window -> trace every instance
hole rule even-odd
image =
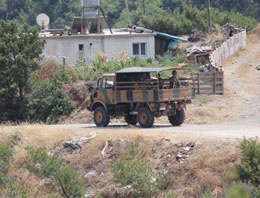
[[[105,89],[112,89],[114,87],[113,82],[114,81],[113,77],[104,77],[103,80],[102,88]]]
[[[133,55],[139,55],[139,44],[133,44]]]
[[[146,55],[146,43],[134,43],[133,46],[133,55],[138,55],[136,56],[141,55],[143,56]]]
[[[84,45],[83,44],[79,44],[79,51],[84,51]]]
[[[78,46],[79,54],[79,58],[83,58],[84,52],[84,45],[83,44],[79,44]]]

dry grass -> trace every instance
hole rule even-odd
[[[234,162],[239,159],[239,155],[235,148],[235,144],[226,142],[218,142],[218,143],[210,141],[196,148],[196,149],[191,157],[184,165],[177,168],[173,167],[170,172],[171,180],[169,188],[174,190],[178,192],[179,197],[201,197],[202,194],[206,192],[213,192],[214,188],[219,188],[224,189],[229,181],[228,174],[230,170],[234,167]]]
[[[123,139],[129,142],[138,142],[140,150],[144,151],[152,166],[159,162],[157,158],[154,162],[151,149],[154,140],[165,138],[170,139],[173,144],[182,143],[195,142],[195,148],[190,157],[184,164],[175,164],[169,169],[170,177],[170,184],[166,192],[176,191],[182,197],[195,197],[218,186],[222,187],[228,181],[227,172],[232,168],[234,161],[239,157],[235,149],[236,141],[231,142],[223,140],[217,142],[212,138],[202,137],[164,133],[159,130],[157,132],[148,130],[145,132],[132,129],[119,128],[97,129],[66,129],[43,125],[24,125],[20,126],[0,126],[0,135],[1,141],[6,141],[11,134],[18,133],[22,134],[22,140],[20,144],[16,149],[16,153],[14,157],[14,163],[11,169],[11,174],[17,177],[20,182],[30,187],[30,191],[33,197],[46,197],[46,194],[52,194],[53,192],[44,186],[44,181],[33,176],[26,170],[22,168],[23,163],[27,160],[27,154],[24,148],[29,145],[38,146],[48,151],[60,146],[63,141],[71,139],[76,135],[87,135],[93,131],[97,132],[98,136],[92,140],[82,149],[80,153],[67,156],[66,160],[72,167],[76,169],[78,173],[84,176],[93,168],[102,172],[103,176],[98,175],[87,179],[87,191],[98,191],[104,189],[111,189],[110,187],[115,185],[112,179],[112,175],[109,169],[109,165],[115,162],[119,157],[127,152],[127,149],[117,152],[119,153],[111,158],[103,157],[101,153],[107,140],[119,140]],[[40,195],[37,191],[41,191]]]

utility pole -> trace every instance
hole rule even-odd
[[[127,13],[128,27],[130,27],[130,20],[129,11],[128,0],[125,0],[126,9]]]
[[[207,0],[208,15],[208,34],[211,34],[211,28],[212,30],[211,25],[211,9],[210,0]]]
[[[144,16],[146,13],[145,0],[142,0],[143,14]]]

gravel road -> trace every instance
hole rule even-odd
[[[72,130],[79,129],[89,131],[97,131],[108,132],[112,131],[119,130],[123,132],[124,130],[131,131],[137,131],[146,133],[149,132],[165,132],[171,134],[177,134],[201,136],[207,137],[230,138],[236,138],[240,139],[245,137],[250,138],[260,136],[260,124],[238,124],[234,123],[224,124],[211,124],[203,125],[185,124],[180,127],[173,127],[167,124],[155,124],[154,128],[148,129],[143,129],[139,127],[128,126],[123,124],[111,124],[106,128],[98,128],[93,124],[80,124],[58,125],[53,125],[53,127],[59,128],[70,129],[74,129]]]

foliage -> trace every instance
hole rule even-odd
[[[46,13],[50,17],[51,23],[51,27],[60,24],[71,25],[72,20],[75,15],[79,16],[81,9],[81,0],[61,0],[57,1],[47,0],[41,1],[43,0],[0,0],[0,6],[1,4],[0,13],[0,18],[6,20],[15,20],[23,23],[27,23],[31,25],[36,25],[35,19],[38,14],[42,13]]]
[[[183,1],[179,0],[144,0],[144,5],[142,0],[128,0],[129,7],[130,25],[133,24],[143,26],[145,21],[147,22],[151,16],[150,26],[153,22],[157,22],[155,26],[158,29],[163,29],[170,25],[172,33],[174,31],[173,27],[175,26],[177,32],[183,32],[184,29],[189,30],[193,26],[204,26],[207,19],[206,10],[207,4],[205,0],[189,0]],[[74,16],[79,16],[81,11],[81,0],[63,0],[55,1],[47,0],[43,1],[37,0],[0,0],[0,19],[9,20],[14,20],[32,25],[36,25],[35,19],[38,14],[45,13],[49,15],[51,22],[51,27],[58,26],[62,24],[67,25],[71,25]],[[248,18],[241,17],[242,15],[251,17],[260,20],[260,2],[257,0],[215,0],[211,2],[213,8],[212,15],[213,22],[217,24],[215,16],[225,19],[229,19],[230,22],[235,21],[235,24],[243,23],[245,25],[249,22]],[[114,27],[126,27],[128,23],[126,8],[124,0],[101,0],[100,3],[105,12],[108,17],[109,23]],[[194,11],[194,18],[185,17],[185,6],[184,2]],[[203,14],[198,13],[196,9],[203,10]],[[220,10],[218,15],[214,15],[216,9]],[[242,13],[236,17],[236,13]],[[198,20],[203,16],[202,20]],[[158,23],[163,20],[163,23]],[[175,20],[174,17],[178,17]],[[157,20],[155,19],[161,17]]]
[[[146,160],[143,159],[143,154],[139,152],[136,144],[132,143],[130,148],[129,157],[122,156],[113,166],[112,164],[110,168],[113,174],[115,182],[123,186],[131,186],[135,191],[135,197],[156,197],[159,190],[162,190],[166,188],[168,184],[168,179],[166,175],[162,173],[157,173],[159,174],[154,173],[151,167]]]
[[[241,164],[236,166],[236,171],[239,177],[243,182],[250,183],[255,186],[259,186],[260,184],[260,145],[257,139],[245,139],[240,143],[239,148],[242,154],[241,163]]]
[[[66,165],[63,160],[59,158],[57,154],[50,156],[44,151],[42,149],[31,147],[26,147],[29,154],[30,162],[25,164],[24,167],[28,169],[32,173],[39,177],[48,179],[49,182],[48,185],[53,187],[58,186],[62,193],[63,197],[68,198],[75,197],[79,198],[84,196],[84,192],[85,182],[84,178],[79,176],[72,168]]]
[[[141,19],[143,25],[148,28],[161,32],[165,32],[174,35],[180,35],[191,34],[193,29],[197,29],[206,32],[208,28],[207,21],[207,9],[201,10],[195,7],[191,7],[183,4],[183,9],[176,9],[172,12],[163,15],[159,14],[158,15],[154,14],[151,16],[146,16]],[[257,22],[254,18],[246,17],[241,14],[226,11],[221,13],[218,9],[213,8],[212,11],[212,22],[215,24],[223,25],[227,23],[231,23],[239,27],[244,28],[248,30],[252,30],[257,24]]]
[[[173,58],[166,57],[160,56],[156,60],[149,58],[144,60],[139,58],[140,57],[129,57],[124,53],[122,53],[121,58],[122,59],[113,59],[109,61],[105,58],[103,58],[107,56],[103,54],[99,54],[99,56],[94,60],[92,65],[90,65],[90,66],[86,64],[86,60],[82,59],[78,61],[74,70],[79,79],[79,80],[83,80],[90,81],[96,80],[100,77],[105,73],[112,73],[126,67],[177,67],[179,63],[187,62],[186,53],[180,53]],[[191,70],[197,70],[198,66],[197,65],[192,63],[188,63],[188,67],[186,68],[188,72]]]
[[[230,187],[227,191],[227,196],[225,197],[230,198],[249,198],[250,196],[246,191],[244,187],[242,185],[236,184],[238,185],[234,185]]]
[[[33,87],[31,95],[29,97],[28,111],[29,117],[32,121],[41,121],[45,122],[47,121],[51,121],[58,116],[65,115],[69,115],[72,111],[74,108],[71,102],[68,97],[64,92],[62,89],[62,85],[59,80],[53,80],[47,79],[35,84]]]
[[[0,97],[1,95],[0,104],[1,113],[0,116],[0,121],[5,121],[10,120],[14,121],[24,119],[26,116],[26,99],[25,95],[27,91],[29,78],[32,72],[38,68],[38,61],[44,45],[44,41],[39,38],[37,30],[31,28],[27,25],[23,25],[23,26],[19,28],[17,23],[13,22],[8,22],[0,20],[0,88]]]
[[[17,183],[15,178],[11,177],[9,173],[9,171],[13,157],[14,152],[14,148],[18,143],[20,140],[20,136],[17,134],[10,136],[8,143],[0,143],[0,187],[1,191],[0,192],[0,196],[14,198],[19,197],[23,198],[27,198],[28,196],[27,192],[22,187],[22,186]]]

